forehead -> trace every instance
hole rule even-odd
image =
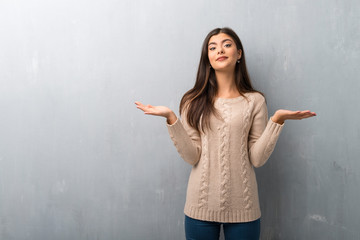
[[[224,40],[226,39],[230,39],[232,42],[233,40],[228,34],[222,33],[218,33],[220,34],[214,35],[209,39],[209,40],[208,44],[213,43],[220,43]]]

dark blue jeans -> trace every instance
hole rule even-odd
[[[225,237],[225,240],[259,240],[260,232],[260,218],[256,220],[251,222],[239,223],[225,223],[205,221],[194,219],[189,217],[185,215],[185,228],[186,240],[219,240],[220,234],[220,228],[222,223]]]

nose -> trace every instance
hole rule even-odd
[[[218,54],[224,53],[224,50],[222,46],[220,48],[219,46]]]

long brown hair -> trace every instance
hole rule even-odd
[[[190,126],[194,128],[198,131],[204,132],[204,128],[210,128],[210,123],[209,119],[211,113],[216,116],[220,116],[214,107],[214,103],[218,88],[214,69],[210,67],[210,63],[208,57],[208,43],[211,37],[220,33],[224,33],[230,36],[235,42],[238,50],[242,49],[242,55],[240,59],[240,63],[237,63],[235,67],[235,83],[240,95],[247,99],[244,93],[251,92],[260,92],[255,90],[252,86],[246,66],[245,57],[245,53],[241,42],[238,36],[232,29],[226,27],[224,28],[217,28],[209,32],[204,41],[202,46],[202,50],[196,80],[194,87],[185,93],[181,100],[179,110],[181,114],[186,107],[186,119]]]

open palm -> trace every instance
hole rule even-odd
[[[294,111],[288,110],[280,109],[276,111],[276,114],[279,114],[283,120],[291,119],[296,120],[300,120],[302,119],[311,117],[316,116],[316,113],[309,110],[301,111]]]
[[[137,106],[137,108],[142,110],[146,114],[160,116],[166,117],[166,118],[170,115],[171,111],[172,110],[165,106],[159,106],[145,105],[140,102],[136,101],[135,103]]]

